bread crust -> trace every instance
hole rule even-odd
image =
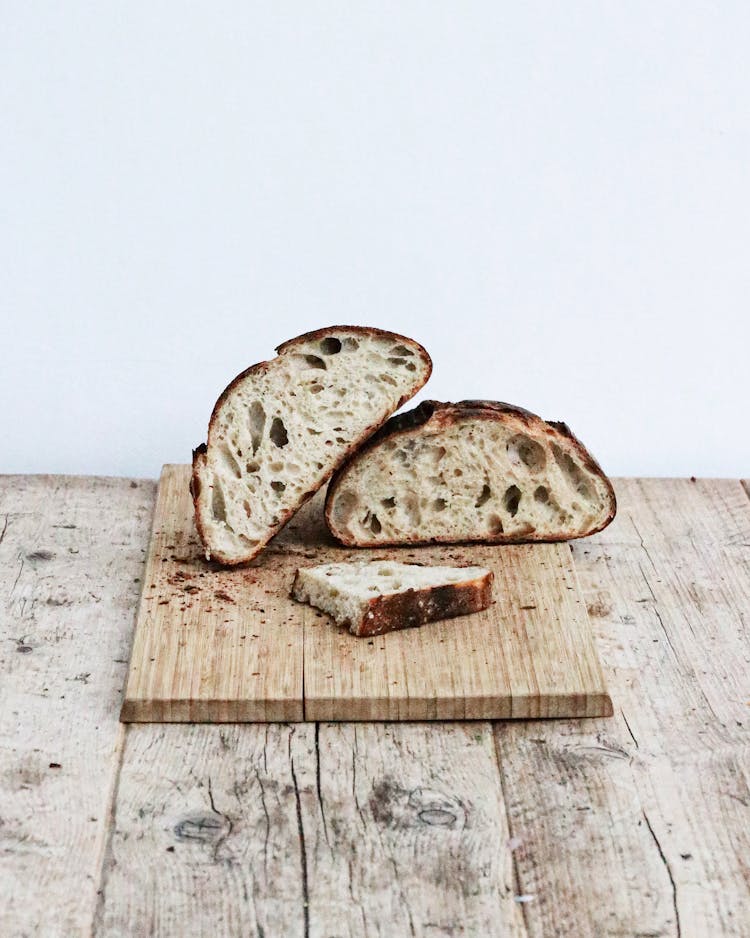
[[[360,460],[364,459],[370,451],[388,439],[406,435],[420,428],[429,426],[430,431],[438,433],[442,429],[465,420],[485,419],[516,423],[520,432],[524,430],[538,431],[551,427],[572,444],[581,463],[604,482],[608,492],[609,504],[607,515],[599,525],[581,534],[555,536],[531,534],[516,535],[501,533],[494,536],[487,534],[476,540],[463,543],[488,543],[507,544],[537,541],[550,542],[565,541],[591,535],[604,529],[614,518],[617,510],[616,497],[613,486],[597,461],[565,423],[560,421],[547,421],[522,407],[499,401],[479,400],[467,400],[456,402],[444,402],[425,400],[412,410],[392,417],[358,449],[347,457],[331,479],[326,496],[324,513],[327,528],[335,539],[346,546],[396,546],[408,544],[447,543],[462,543],[449,535],[425,540],[378,541],[376,545],[348,538],[336,529],[332,519],[333,505],[339,487],[347,472]]]
[[[278,524],[271,532],[268,537],[239,558],[230,557],[208,544],[208,534],[203,524],[199,507],[201,488],[200,472],[207,462],[207,443],[202,443],[193,450],[192,472],[190,484],[190,492],[193,499],[196,529],[201,541],[211,552],[211,559],[225,566],[235,566],[249,562],[257,556],[271,539],[279,532],[303,504],[318,491],[371,434],[384,425],[387,418],[369,425],[332,466],[323,478],[311,489],[302,495],[298,504],[281,513]],[[397,343],[402,343],[414,349],[426,368],[425,378],[416,376],[410,393],[402,395],[394,410],[399,408],[425,385],[432,373],[432,360],[424,347],[415,340],[399,334],[373,327],[334,325],[305,333],[284,342],[275,348],[278,355],[283,354],[308,341],[326,337],[332,332],[354,336],[375,336]],[[219,396],[213,408],[209,422],[207,438],[210,440],[219,409],[240,382],[249,376],[267,371],[274,358],[250,366],[235,377]]]
[[[492,571],[487,571],[484,575],[465,582],[409,590],[384,596],[375,597],[369,601],[362,622],[351,626],[350,631],[358,637],[370,637],[408,628],[416,627],[431,622],[474,613],[490,607],[492,600],[492,586],[494,578]],[[295,594],[299,572],[297,571],[291,594]]]

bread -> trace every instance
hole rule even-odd
[[[297,601],[307,602],[332,616],[337,624],[348,626],[353,635],[370,636],[479,611],[491,604],[493,573],[480,567],[465,567],[425,566],[378,560],[324,564],[297,571],[292,592]]]
[[[591,534],[604,528],[616,514],[614,489],[595,460],[564,423],[546,421],[523,409],[499,402],[465,401],[456,404],[427,401],[411,411],[393,418],[346,462],[331,481],[327,495],[325,512],[328,529],[339,541],[350,546],[373,546],[435,542],[481,541],[499,543],[564,540]]]
[[[277,358],[251,366],[232,381],[218,399],[210,419],[207,442],[193,452],[192,490],[197,530],[208,558],[230,566],[253,559],[306,499],[317,491],[343,459],[428,381],[432,365],[426,350],[409,338],[373,328],[342,326],[317,330],[279,345]]]

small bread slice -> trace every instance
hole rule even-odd
[[[344,625],[356,636],[371,636],[479,611],[488,607],[492,600],[492,572],[480,567],[425,566],[382,560],[332,563],[297,570],[291,594],[296,600],[309,603],[332,616],[337,624]]]
[[[336,539],[349,546],[373,546],[438,542],[484,542],[503,543],[568,540],[591,534],[608,525],[617,511],[614,490],[598,464],[563,422],[547,422],[524,409],[499,402],[465,401],[453,404],[426,401],[413,410],[393,418],[342,466],[329,485],[325,510],[327,526]]]
[[[431,358],[418,342],[390,332],[365,327],[343,326],[320,329],[279,345],[277,358],[254,365],[235,378],[219,397],[209,422],[208,441],[193,452],[192,490],[196,524],[207,558],[232,566],[253,559],[307,498],[316,492],[345,457],[423,386],[431,373]]]

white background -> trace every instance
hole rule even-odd
[[[750,362],[750,6],[745,2],[391,3],[68,3],[3,3],[0,14],[0,299],[2,318],[0,385],[0,471],[155,475],[164,461],[185,461],[204,434],[212,403],[229,378],[298,332],[333,323],[377,324],[418,338],[432,353],[436,371],[422,398],[501,398],[569,423],[612,475],[750,475]]]

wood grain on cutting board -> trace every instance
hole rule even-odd
[[[320,494],[304,507],[255,562],[241,568],[224,569],[205,561],[193,528],[188,466],[166,466],[162,474],[122,716],[123,721],[201,721],[396,720],[603,716],[612,712],[584,603],[581,599],[568,544],[357,550],[336,546],[324,527]],[[483,612],[369,639],[355,638],[321,613],[290,598],[290,590],[296,568],[323,562],[378,557],[425,563],[479,564],[495,571],[495,603]]]

